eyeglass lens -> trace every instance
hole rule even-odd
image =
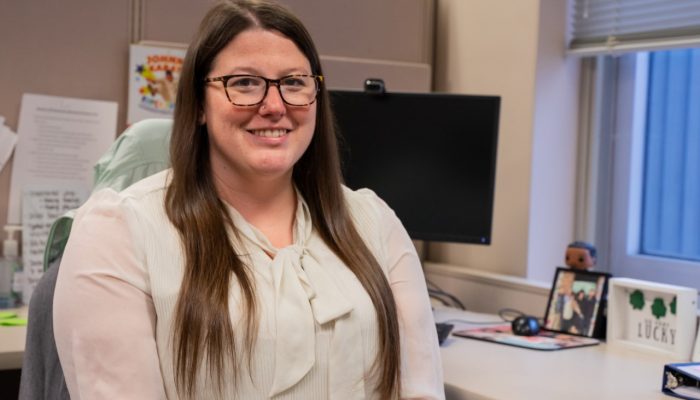
[[[263,101],[266,93],[267,84],[266,80],[261,77],[255,76],[235,76],[228,79],[225,86],[228,95],[231,102],[237,105],[254,105]],[[279,89],[281,97],[287,104],[300,106],[311,104],[315,100],[317,92],[317,81],[315,77],[311,76],[292,76],[282,78],[279,82]]]

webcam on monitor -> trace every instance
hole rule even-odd
[[[383,80],[378,78],[367,78],[364,83],[364,91],[369,94],[382,95],[386,93],[386,89],[385,84]]]

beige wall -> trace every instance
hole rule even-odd
[[[125,129],[129,43],[137,39],[188,43],[194,33],[201,18],[214,0],[129,0],[106,2],[83,0],[44,1],[40,0],[8,1],[0,0],[0,114],[6,118],[6,124],[16,132],[22,94],[30,93],[112,101],[119,102],[118,133]],[[350,2],[343,0],[280,0],[296,12],[313,35],[322,54],[329,87],[361,89],[363,80],[368,77],[385,77],[389,90],[429,91],[432,85],[434,0],[358,0]],[[6,224],[12,160],[0,173],[0,228]]]
[[[564,58],[565,0],[437,0],[434,78],[435,90],[459,93],[502,95],[493,237],[492,246],[431,244],[428,251],[430,260],[493,272],[548,281],[555,266],[561,262],[565,244],[572,239],[575,147],[577,62]],[[57,4],[29,0],[22,2],[0,2],[0,115],[6,116],[9,127],[16,129],[21,93],[29,92],[118,101],[120,105],[120,130],[123,126],[126,92],[127,51],[130,38],[183,42],[189,40],[209,1],[194,3],[188,0],[134,0],[95,5],[90,0],[67,0]],[[417,75],[429,73],[432,56],[433,3],[428,0],[395,0],[378,3],[372,0],[348,3],[344,0],[316,2],[286,0],[309,26],[322,53],[334,57],[351,57],[356,60],[374,59],[377,68],[386,68],[384,61],[392,61],[416,70]],[[0,172],[0,225],[4,225],[11,166]],[[136,14],[138,23],[130,23]]]
[[[23,1],[4,1],[0,2],[0,114],[6,118],[5,124],[16,132],[22,94],[27,93],[115,101],[125,99],[127,94],[126,80],[128,64],[128,45],[131,33],[130,16],[130,1],[98,2],[82,0],[48,1],[31,0]],[[12,159],[0,173],[0,228],[6,224],[12,163]],[[126,113],[123,101],[119,108],[119,120],[125,121]]]
[[[428,255],[432,260],[524,277],[528,239],[530,171],[532,156],[532,133],[538,25],[538,0],[442,0],[438,2],[436,38],[435,81],[436,90],[460,93],[497,95],[502,96],[492,242],[491,246],[442,244],[431,244]]]
[[[578,63],[564,58],[566,2],[559,0],[439,0],[437,12],[436,31],[435,85],[437,90],[459,93],[502,95],[492,246],[431,243],[428,258],[433,261],[550,282],[555,268],[561,264],[565,246],[573,237],[573,211]]]

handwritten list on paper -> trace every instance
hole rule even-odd
[[[22,216],[21,205],[22,192],[26,188],[46,187],[55,188],[84,188],[89,190],[93,183],[93,166],[114,140],[116,135],[117,103],[111,102],[29,94],[25,94],[22,100],[14,162],[12,171],[8,215],[8,223],[19,224]]]
[[[85,189],[47,188],[26,189],[23,191],[22,212],[23,227],[22,231],[23,257],[25,286],[23,292],[23,302],[27,304],[36,285],[44,272],[43,264],[44,254],[51,226],[57,219],[68,211],[78,208],[89,197],[89,191]]]

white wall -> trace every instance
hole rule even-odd
[[[516,309],[529,315],[543,317],[548,303],[551,287],[550,283],[533,282],[524,278],[486,272],[480,270],[464,268],[459,266],[426,262],[423,267],[431,286],[436,286],[448,293],[452,294],[459,299],[466,309],[478,312],[495,314],[506,308]]]
[[[555,267],[562,264],[566,244],[573,240],[576,126],[578,62],[564,58],[566,10],[566,0],[439,0],[437,9],[436,56],[434,64],[436,90],[457,93],[501,95],[502,99],[492,244],[488,246],[430,243],[428,256],[431,261],[527,278],[543,282],[551,282]]]
[[[527,278],[552,282],[554,265],[564,265],[564,256],[566,245],[573,240],[575,215],[576,170],[578,114],[578,91],[580,71],[580,58],[566,57],[566,17],[565,0],[540,0],[540,10],[535,97],[535,115],[532,135],[533,145],[530,197],[530,219],[528,241]]]

